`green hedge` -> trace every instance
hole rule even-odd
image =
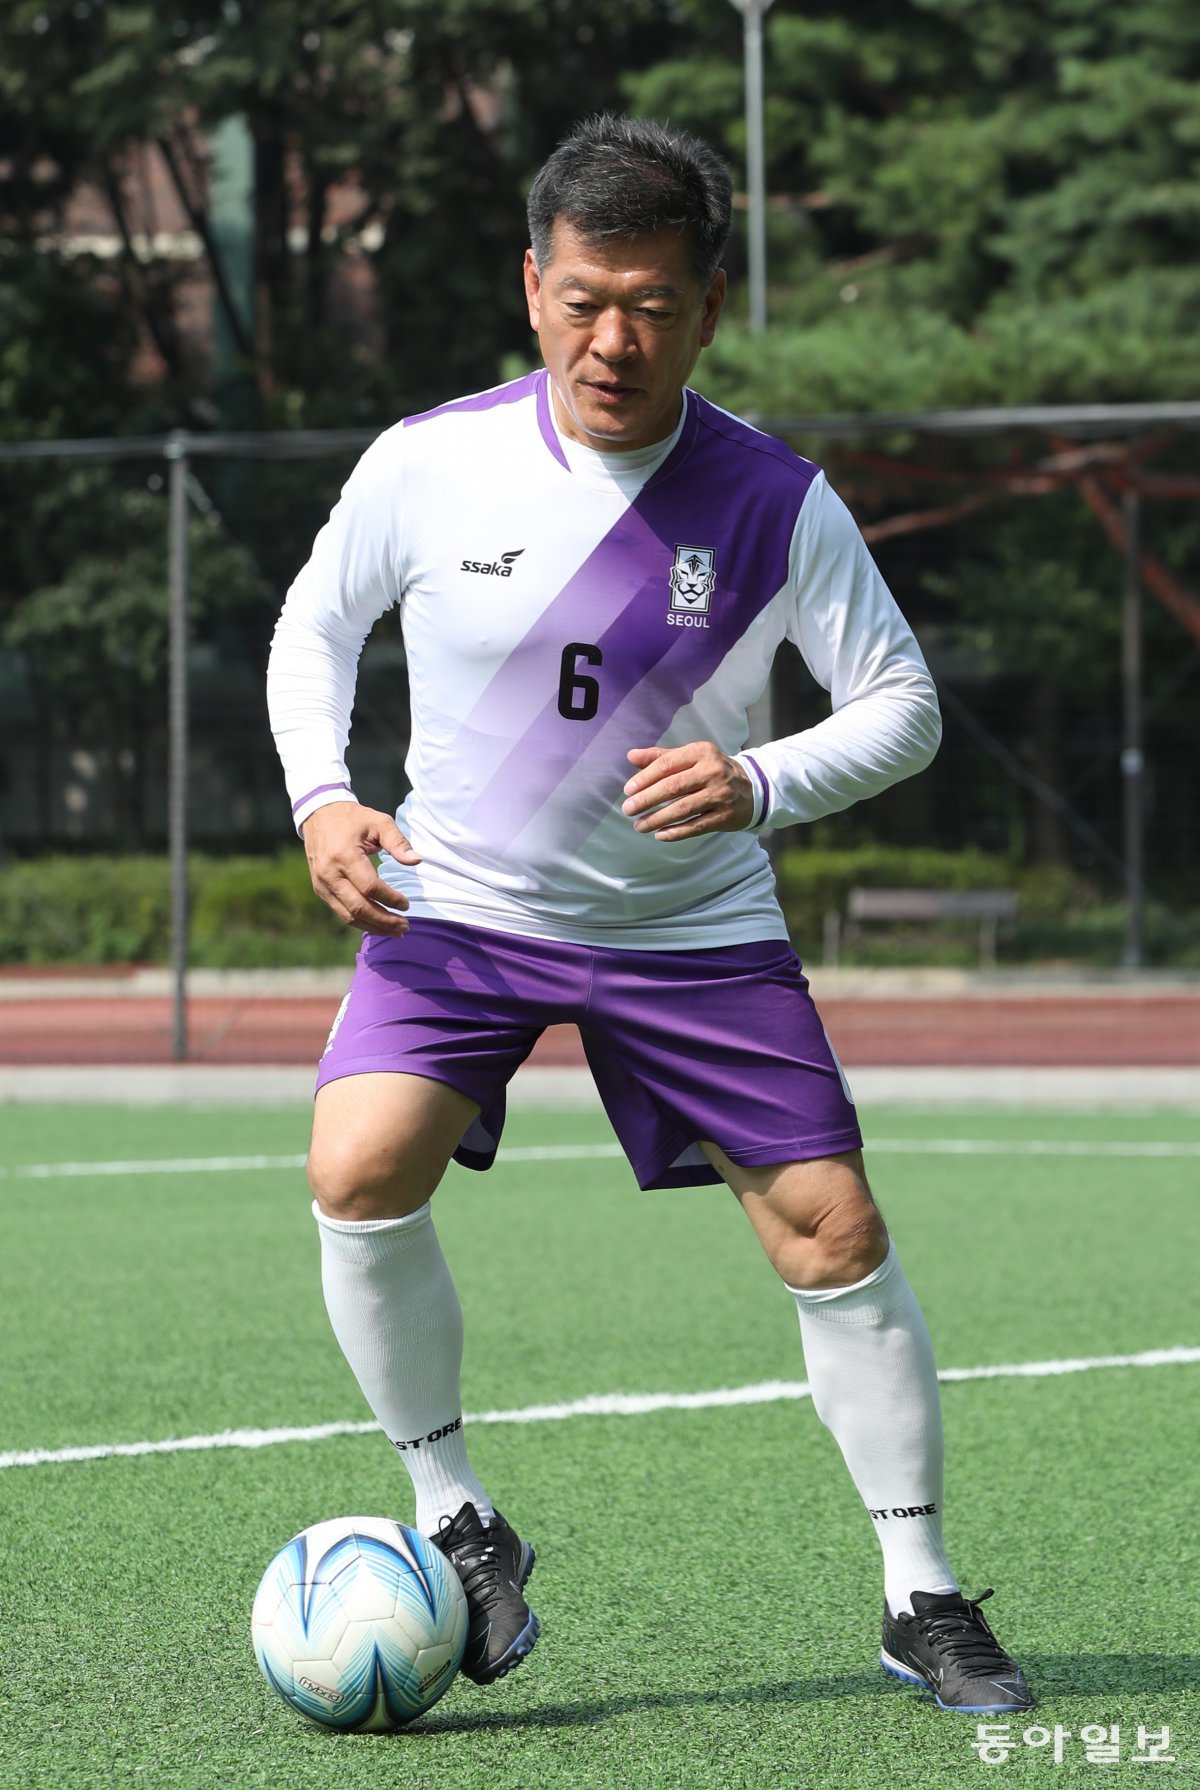
[[[0,963],[33,965],[159,963],[168,960],[170,948],[170,893],[168,861],[163,857],[50,857],[9,865],[0,871]],[[272,857],[215,859],[197,855],[189,861],[192,962],[205,967],[275,967],[338,964],[352,960],[358,936],[339,924],[312,892],[304,853],[297,845]]]
[[[825,913],[844,907],[854,887],[1017,888],[1021,899],[1017,926],[1001,936],[1001,961],[1054,961],[1099,966],[1119,965],[1124,934],[1124,908],[1073,872],[1050,867],[1021,869],[983,852],[865,846],[840,850],[784,850],[777,860],[780,899],[801,955],[819,956]],[[54,857],[16,863],[0,870],[0,963],[29,965],[163,963],[169,957],[169,871],[164,857]],[[359,935],[338,923],[312,892],[303,851],[296,845],[269,857],[215,858],[196,855],[190,860],[192,963],[202,968],[292,967],[350,964]],[[977,927],[964,924],[938,927],[875,929],[844,958],[845,962],[977,964]],[[1184,967],[1200,965],[1200,914],[1151,905],[1146,920],[1150,961]]]
[[[956,853],[932,849],[865,846],[840,850],[791,850],[780,853],[776,865],[780,899],[798,950],[817,960],[822,948],[825,915],[833,910],[845,914],[850,890],[861,887],[918,887],[954,891],[997,888],[1017,890],[1020,899],[1017,921],[1001,930],[998,953],[1002,963],[1056,962],[1068,967],[1118,967],[1125,943],[1126,907],[1073,870],[1055,866],[1016,867],[1003,858],[972,848]],[[976,968],[979,960],[977,923],[967,921],[918,926],[876,927],[842,952],[843,964],[931,964]],[[1200,913],[1151,901],[1146,912],[1145,944],[1149,962],[1183,968],[1200,966]]]
[[[273,967],[334,964],[352,961],[361,934],[337,921],[313,892],[305,854],[297,845],[271,858],[229,859],[198,864],[194,885],[191,931],[192,960],[207,967]]]
[[[988,889],[1016,889],[1021,897],[1021,920],[1062,919],[1065,915],[1084,912],[1097,904],[1099,897],[1093,886],[1070,869],[1051,866],[1016,868],[1006,859],[972,847],[956,853],[935,849],[873,845],[842,849],[784,850],[775,862],[780,896],[792,924],[811,933],[831,910],[844,913],[851,889],[862,887],[928,888],[955,892]]]

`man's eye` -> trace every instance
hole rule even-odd
[[[661,323],[669,322],[674,314],[667,310],[649,307],[640,307],[638,314],[652,322]]]

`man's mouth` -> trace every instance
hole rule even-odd
[[[584,386],[602,402],[617,402],[637,394],[639,388],[629,385],[613,382],[586,381]]]

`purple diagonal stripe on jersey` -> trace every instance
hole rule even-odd
[[[553,456],[569,471],[570,465],[555,426],[551,412],[552,397],[548,372],[543,372],[538,378],[536,401],[537,420],[542,437]]]
[[[478,412],[520,402],[533,392],[540,381],[546,381],[547,374],[543,370],[532,373],[510,383],[444,404],[428,411],[402,419],[402,427],[411,427],[445,414],[460,412]]]
[[[527,705],[530,685],[546,689],[548,697],[534,720],[497,767],[466,818],[502,826],[512,839],[543,809],[564,852],[576,848],[621,801],[629,747],[656,744],[785,583],[794,524],[817,469],[758,437],[766,451],[756,453],[754,433],[741,424],[705,426],[707,406],[691,397],[702,427],[687,427],[674,453],[547,608],[488,687],[464,726],[484,740],[503,734],[503,714]],[[688,545],[712,550],[716,582],[704,628],[670,625],[670,577],[678,547]],[[604,657],[594,673],[601,694],[595,719],[576,721],[558,710],[558,688],[564,649],[575,642],[596,645]]]

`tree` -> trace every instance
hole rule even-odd
[[[736,309],[700,368],[703,387],[721,402],[771,415],[1173,398],[1200,390],[1200,274],[1192,248],[1200,200],[1200,47],[1187,0],[1148,0],[1133,7],[1019,0],[869,0],[850,15],[822,0],[778,0],[766,18],[766,139],[770,209],[771,329],[751,336]],[[919,461],[926,483],[890,483],[844,447],[831,449],[832,465],[866,523],[925,507],[966,519],[879,550],[904,601],[953,678],[956,664],[988,668],[988,689],[971,689],[1037,784],[1073,790],[1110,829],[1119,729],[1116,689],[1120,564],[1085,506],[1069,497],[997,499],[996,478],[1051,456],[1052,444],[1009,435],[976,449],[912,438],[889,443],[894,458]],[[738,19],[725,0],[680,0],[681,33],[671,60],[629,76],[626,91],[638,112],[670,115],[720,141],[738,168],[744,157]],[[1154,550],[1178,574],[1195,565],[1195,529],[1184,515],[1155,512]],[[1068,850],[1062,811],[1034,801],[1025,834],[1034,857],[1057,859]],[[1151,614],[1150,674],[1167,681],[1183,640],[1159,612]],[[1177,777],[1160,779],[1162,841],[1178,834]]]
[[[524,183],[577,112],[617,100],[619,71],[662,47],[669,26],[657,0],[408,0],[343,0],[335,6],[296,0],[12,0],[0,23],[0,440],[159,432],[171,427],[384,424],[464,388],[493,382],[502,353],[528,344],[519,281]],[[132,840],[140,824],[139,777],[155,733],[163,666],[166,576],[162,506],[139,470],[57,465],[0,471],[7,556],[0,574],[0,640],[33,693],[43,742],[62,732],[103,752],[112,767],[122,835]],[[198,637],[258,668],[277,606],[277,593],[293,573],[337,489],[329,466],[239,463],[204,469],[221,517],[194,527],[192,606]],[[214,216],[212,141],[226,120],[243,119],[254,153],[255,302],[247,313]],[[232,345],[249,401],[233,410],[193,318],[208,304]],[[112,244],[81,241],[77,217],[84,189],[104,196]],[[196,245],[190,260],[159,239],[166,220],[157,168]]]
[[[142,483],[117,486],[109,469],[71,468],[40,489],[33,501],[33,528],[56,537],[60,559],[58,581],[38,583],[0,625],[0,646],[18,655],[26,666],[37,709],[42,752],[57,742],[76,752],[100,753],[109,767],[115,840],[123,850],[141,850],[146,844],[146,781],[151,753],[165,751],[165,712],[162,696],[167,647],[167,607],[165,499]],[[190,522],[190,603],[193,628],[201,633],[238,608],[261,605],[267,592],[249,554],[226,539],[216,518]]]
[[[1187,0],[1151,0],[1124,10],[1109,0],[1082,10],[1073,0],[1013,5],[1004,0],[870,0],[853,13],[804,0],[780,0],[766,17],[768,182],[771,193],[772,332],[765,343],[727,330],[708,366],[712,390],[762,409],[777,409],[781,380],[805,412],[1175,396],[1200,378],[1200,347],[1194,327],[1200,283],[1192,247],[1200,205],[1200,44]],[[719,138],[739,166],[744,152],[735,16],[724,0],[680,0],[686,30],[673,60],[629,76],[626,89],[639,112],[668,113]]]
[[[540,161],[575,118],[602,105],[627,105],[702,131],[743,165],[741,23],[725,0],[144,0],[10,0],[0,33],[0,437],[152,431],[174,426],[377,424],[493,381],[532,352],[518,281],[524,189]],[[738,294],[699,379],[719,402],[763,415],[1174,396],[1198,389],[1200,276],[1191,249],[1200,202],[1200,45],[1186,0],[1094,0],[864,0],[851,17],[825,0],[777,0],[766,18],[771,330],[751,336]],[[904,602],[946,652],[988,649],[998,687],[1014,688],[1036,660],[1030,761],[1087,779],[1072,753],[1097,712],[1113,710],[1112,599],[1120,568],[1090,512],[1023,498],[991,504],[984,518],[881,548]],[[276,589],[291,575],[332,495],[330,467],[240,465],[236,475],[211,469],[227,550],[244,549]],[[959,448],[922,448],[923,464],[947,481],[924,500],[839,448],[833,464],[868,525],[929,505],[961,514],[1014,457],[1034,462],[1053,446],[1005,438],[966,461]],[[94,548],[5,474],[10,575],[0,578],[0,622],[34,599],[52,616]],[[255,301],[246,311],[213,214],[212,140],[225,120],[242,119],[254,154]],[[198,251],[189,263],[146,241],[145,173],[157,156]],[[234,415],[189,325],[201,295],[223,319],[250,401]],[[117,254],[80,253],[67,239],[73,201],[89,181],[110,203]],[[1196,531],[1186,511],[1155,512],[1153,545],[1169,575],[1186,582]],[[271,614],[240,573],[221,625],[257,658]],[[89,502],[122,516],[127,494],[120,478],[89,473]],[[1074,631],[1046,619],[1068,590]],[[1105,639],[1083,674],[1076,641]]]
[[[8,157],[8,179],[0,178],[0,217],[27,245],[54,235],[81,180],[94,180],[110,206],[121,244],[115,267],[125,311],[136,317],[159,353],[180,419],[198,421],[211,397],[211,369],[190,358],[180,310],[193,272],[200,272],[257,398],[259,423],[377,420],[491,378],[501,354],[528,341],[519,281],[524,184],[559,135],[579,113],[617,100],[620,73],[663,46],[670,26],[658,0],[516,0],[347,1],[333,8],[314,0],[18,0],[0,27],[0,159]],[[212,142],[218,125],[242,118],[253,146],[256,303],[247,317],[212,215]],[[192,272],[138,240],[146,206],[144,156],[152,144],[197,241],[200,263]]]

